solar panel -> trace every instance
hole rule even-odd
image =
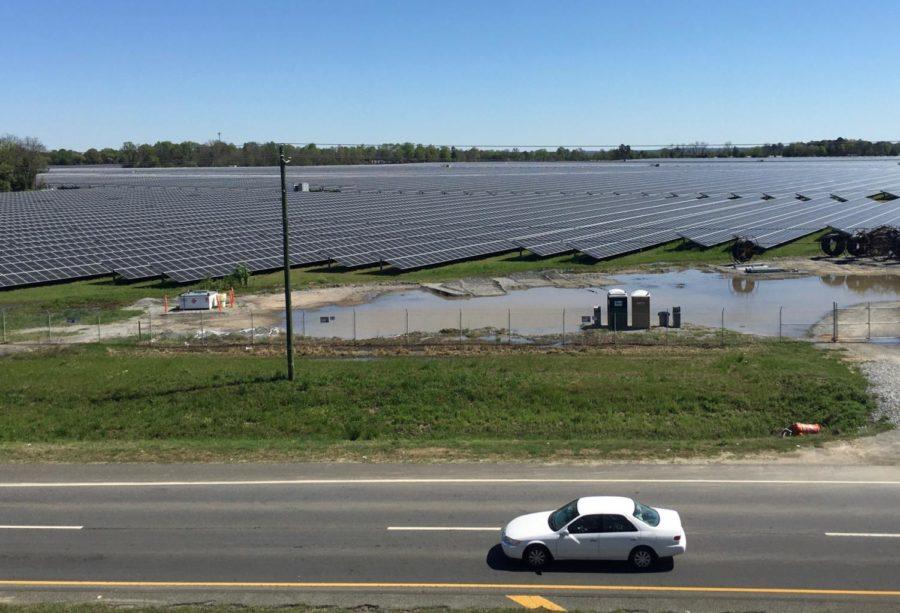
[[[900,201],[878,202],[868,197],[881,192],[900,193],[900,168],[893,159],[785,160],[760,162],[739,160],[606,163],[491,163],[313,167],[289,168],[289,180],[329,188],[325,191],[289,192],[291,264],[300,265],[332,261],[347,267],[383,265],[410,270],[522,248],[544,257],[575,250],[597,258],[611,257],[683,237],[708,247],[743,235],[767,248],[826,227],[852,231],[900,222]],[[0,195],[0,289],[111,274],[134,280],[163,276],[184,283],[228,274],[240,263],[256,273],[281,267],[281,216],[278,168],[131,169],[87,167],[55,167],[42,177],[46,185],[77,187]]]

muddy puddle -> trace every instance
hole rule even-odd
[[[515,291],[499,296],[462,298],[448,298],[422,289],[382,295],[367,303],[353,307],[326,307],[295,312],[295,328],[298,333],[315,338],[363,339],[400,336],[409,333],[451,333],[483,330],[512,331],[515,335],[533,336],[576,332],[580,326],[590,323],[594,305],[602,306],[602,322],[606,323],[606,291],[615,287],[631,292],[640,288],[651,293],[651,322],[656,325],[659,311],[671,311],[674,306],[681,306],[682,322],[706,326],[721,326],[724,317],[724,326],[731,330],[762,335],[794,337],[806,336],[811,326],[831,311],[833,301],[844,307],[861,303],[900,300],[900,275],[836,275],[775,278],[724,275],[716,272],[688,270],[676,272],[617,275],[614,283],[582,288],[541,287]]]

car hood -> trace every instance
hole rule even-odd
[[[550,528],[548,520],[553,511],[546,511],[519,516],[514,519],[504,528],[504,532],[508,537],[518,540],[535,540],[555,534]]]

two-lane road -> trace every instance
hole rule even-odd
[[[825,602],[837,607],[900,609],[900,472],[892,468],[721,466],[654,466],[550,467],[501,465],[403,466],[394,465],[194,466],[5,467],[0,472],[0,592],[21,600],[102,595],[109,600],[137,597],[154,601],[212,599],[226,601],[334,603],[338,604],[523,606],[539,601],[507,599],[508,595],[544,598],[566,609],[648,604],[691,608],[800,608]],[[688,535],[689,553],[651,573],[633,573],[619,563],[561,563],[539,575],[505,559],[497,545],[500,527],[516,514],[554,508],[574,498],[594,494],[624,495],[680,511]]]

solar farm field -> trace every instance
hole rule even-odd
[[[575,252],[594,260],[613,258],[683,239],[706,249],[741,238],[767,250],[826,228],[850,231],[900,223],[900,167],[894,159],[784,160],[754,160],[597,163],[410,165],[288,168],[290,184],[309,183],[311,191],[289,191],[291,261],[293,265],[330,264],[340,270],[371,266],[406,271],[520,250],[544,259]],[[227,275],[240,264],[257,273],[281,266],[280,194],[277,168],[132,169],[84,166],[53,168],[42,177],[47,190],[0,194],[0,289],[112,275],[131,281],[161,278],[183,283]]]

